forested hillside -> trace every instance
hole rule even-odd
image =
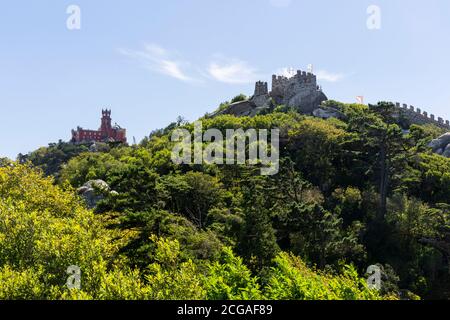
[[[98,145],[96,149],[61,142],[20,157],[17,162],[1,160],[0,168],[0,299],[38,298],[47,299],[417,299],[450,299],[450,159],[434,154],[427,144],[444,132],[437,127],[412,125],[392,116],[393,104],[381,103],[375,106],[349,105],[331,101],[345,116],[345,120],[313,118],[279,106],[271,113],[251,117],[218,116],[201,118],[203,129],[281,129],[280,172],[272,176],[262,176],[257,165],[175,165],[171,159],[171,132],[178,128],[194,129],[192,124],[180,120],[163,129],[155,131],[136,146]],[[93,210],[88,209],[76,190],[91,180],[104,180],[113,192],[97,190],[101,197]],[[366,271],[369,265],[378,265],[383,270],[381,291],[367,288]],[[81,289],[68,289],[66,269],[73,264],[81,268]]]

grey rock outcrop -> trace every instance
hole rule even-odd
[[[444,156],[450,158],[450,144],[448,144],[444,150],[442,154]]]
[[[256,115],[257,105],[251,100],[246,100],[244,101],[240,101],[229,105],[226,109],[221,112],[217,113],[220,114],[231,114],[237,116],[252,116]]]
[[[436,153],[443,156],[450,158],[450,132],[449,132],[431,141],[428,146]]]
[[[85,200],[87,206],[91,209],[95,208],[100,201],[104,199],[109,194],[119,194],[115,191],[112,191],[109,185],[103,180],[92,180],[87,182],[81,187],[77,189],[77,193]]]

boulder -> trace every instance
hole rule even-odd
[[[92,180],[87,182],[81,187],[77,189],[77,193],[84,199],[88,208],[92,209],[96,207],[98,203],[102,200],[109,194],[110,194],[116,191],[111,191],[110,187],[105,181],[101,180]]]
[[[251,101],[259,108],[267,108],[271,106],[271,99],[269,95],[267,94],[263,95],[254,96],[249,100]]]
[[[444,150],[442,154],[444,156],[448,158],[450,158],[450,144],[448,144]]]
[[[449,132],[445,134],[436,139],[433,139],[428,145],[433,151],[434,153],[450,158],[450,132]]]
[[[302,89],[297,93],[293,94],[289,99],[285,99],[284,104],[297,110],[301,113],[311,115],[316,108],[320,106],[323,102],[327,100],[327,97],[321,91],[317,91],[311,92]]]
[[[255,116],[264,110],[273,108],[272,101],[268,95],[262,95],[258,96],[254,96],[247,100],[241,101],[231,104],[225,109],[213,115],[215,116],[224,114],[228,114],[236,116],[248,116],[253,117]]]
[[[440,149],[445,149],[448,144],[449,146],[450,142],[450,132],[449,132],[445,134],[436,139],[432,140],[429,144],[429,148],[430,146],[435,152]]]
[[[250,100],[243,100],[245,101],[240,101],[229,105],[226,109],[218,113],[217,115],[226,114],[228,114],[236,116],[248,116],[258,107]]]

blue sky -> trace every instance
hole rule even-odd
[[[127,0],[74,0],[70,1],[54,0],[4,0],[0,5],[0,155],[14,158],[19,152],[26,153],[51,142],[70,139],[70,130],[78,125],[87,128],[98,129],[101,108],[111,107],[113,120],[127,128],[129,141],[135,136],[138,141],[154,129],[163,127],[181,115],[191,121],[216,108],[219,103],[241,93],[252,94],[255,79],[270,81],[270,75],[285,68],[304,69],[312,63],[327,97],[345,102],[354,102],[356,96],[363,95],[366,101],[391,100],[411,104],[450,120],[450,40],[450,2],[446,0],[340,0],[168,0],[162,1]],[[67,7],[73,4],[81,8],[81,30],[70,30],[66,27]],[[367,29],[367,7],[377,5],[381,10],[381,30]]]

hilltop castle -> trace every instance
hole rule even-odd
[[[317,84],[317,76],[311,73],[299,70],[293,77],[280,76],[272,75],[272,91],[270,92],[270,96],[274,101],[276,105],[285,105],[289,107],[297,108],[301,113],[310,114],[324,101],[328,100],[326,96]]]
[[[72,130],[72,137],[71,142],[74,143],[104,142],[120,142],[125,143],[127,142],[126,135],[126,129],[121,128],[120,126],[116,124],[113,127],[111,124],[111,110],[106,109],[102,111],[101,125],[99,130],[86,130],[80,127],[77,127],[77,130]]]
[[[323,106],[322,102],[329,100],[317,83],[317,76],[311,73],[299,70],[290,77],[275,75],[272,76],[272,80],[271,91],[269,92],[267,82],[260,81],[256,82],[255,87],[254,95],[248,99],[231,104],[226,108],[217,112],[212,115],[229,114],[237,116],[254,116],[264,110],[271,110],[275,107],[281,105],[296,109],[300,113],[311,115],[322,118],[328,118],[332,117],[341,118],[345,117],[338,108],[328,107]],[[450,129],[450,125],[449,121],[425,112],[418,108],[404,104],[396,103],[395,113],[394,116],[406,120],[411,124],[432,124],[445,129]]]
[[[253,116],[263,109],[270,109],[278,105],[283,105],[297,109],[300,112],[306,114],[313,114],[313,111],[319,107],[323,101],[329,100],[318,85],[316,76],[312,73],[299,70],[296,74],[291,77],[273,75],[271,91],[269,92],[267,82],[258,81],[255,85],[254,95],[250,99],[232,104],[225,110],[218,113],[221,114],[233,114],[239,116]]]

